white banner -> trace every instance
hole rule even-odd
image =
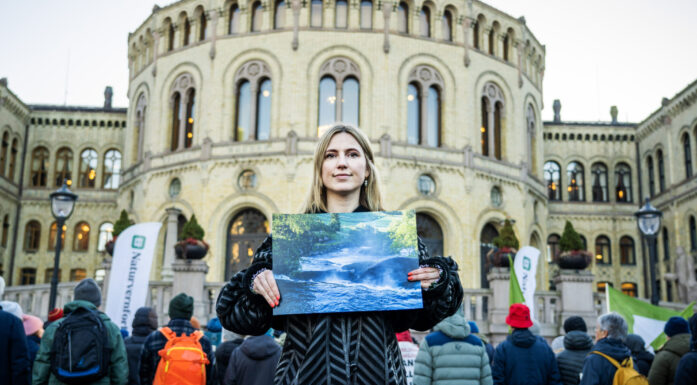
[[[535,303],[534,299],[534,295],[536,287],[536,273],[540,252],[538,249],[526,245],[517,252],[514,262],[514,270],[522,293],[526,304],[530,310],[531,320],[536,321],[534,307]]]
[[[116,325],[131,332],[133,319],[137,309],[145,305],[153,256],[159,230],[163,224],[156,222],[149,222],[130,226],[119,235],[115,243],[108,288],[107,292],[106,313]]]

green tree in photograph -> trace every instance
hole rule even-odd
[[[406,248],[416,248],[417,242],[416,224],[415,213],[412,209],[404,212],[399,220],[392,222],[388,230],[389,237],[392,241],[391,246],[392,251],[398,252]]]

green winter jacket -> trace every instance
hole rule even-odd
[[[453,315],[445,319],[434,327],[434,332],[427,335],[422,342],[415,361],[413,385],[493,385],[489,359],[482,341],[477,337],[471,334],[469,326],[460,310]]]
[[[673,385],[676,371],[681,357],[690,350],[690,344],[691,334],[687,333],[673,335],[656,354],[648,374],[648,380],[651,385]]]
[[[109,340],[112,348],[110,360],[109,374],[93,384],[110,384],[123,385],[127,384],[129,371],[127,357],[124,342],[117,325],[112,322],[106,314],[99,312],[99,314],[109,332]],[[51,372],[50,365],[51,355],[50,351],[53,345],[55,332],[60,324],[65,318],[62,318],[49,326],[45,331],[41,340],[41,344],[33,366],[32,377],[32,385],[58,385],[63,384]],[[93,310],[98,310],[91,302],[80,300],[67,303],[64,308],[66,316],[71,312],[81,307]]]

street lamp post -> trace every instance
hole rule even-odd
[[[57,222],[57,235],[55,249],[54,265],[51,282],[49,302],[49,312],[55,308],[58,279],[58,273],[60,262],[60,254],[62,246],[62,236],[64,223],[72,214],[78,196],[70,191],[65,183],[62,187],[50,194],[51,210],[53,215]]]
[[[637,218],[638,222],[638,226],[641,233],[646,239],[649,247],[649,265],[651,285],[652,290],[651,297],[651,303],[654,305],[658,305],[659,300],[655,269],[657,262],[657,252],[656,247],[657,239],[657,235],[661,225],[662,212],[658,210],[650,204],[648,196],[645,200],[645,205],[638,211],[634,214]]]

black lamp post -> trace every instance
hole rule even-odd
[[[49,302],[49,312],[55,308],[58,279],[58,273],[60,261],[60,254],[62,246],[62,240],[63,226],[65,222],[72,214],[78,196],[70,191],[65,183],[62,187],[50,194],[51,208],[52,214],[57,222],[57,233],[55,249],[54,266],[52,274]]]
[[[657,262],[657,251],[656,249],[657,237],[661,224],[662,212],[658,210],[650,204],[648,196],[645,200],[645,205],[638,211],[634,214],[637,218],[638,222],[638,226],[641,233],[647,241],[649,249],[649,254],[650,258],[649,265],[652,293],[651,294],[651,303],[654,305],[658,305],[659,300],[655,269]]]

